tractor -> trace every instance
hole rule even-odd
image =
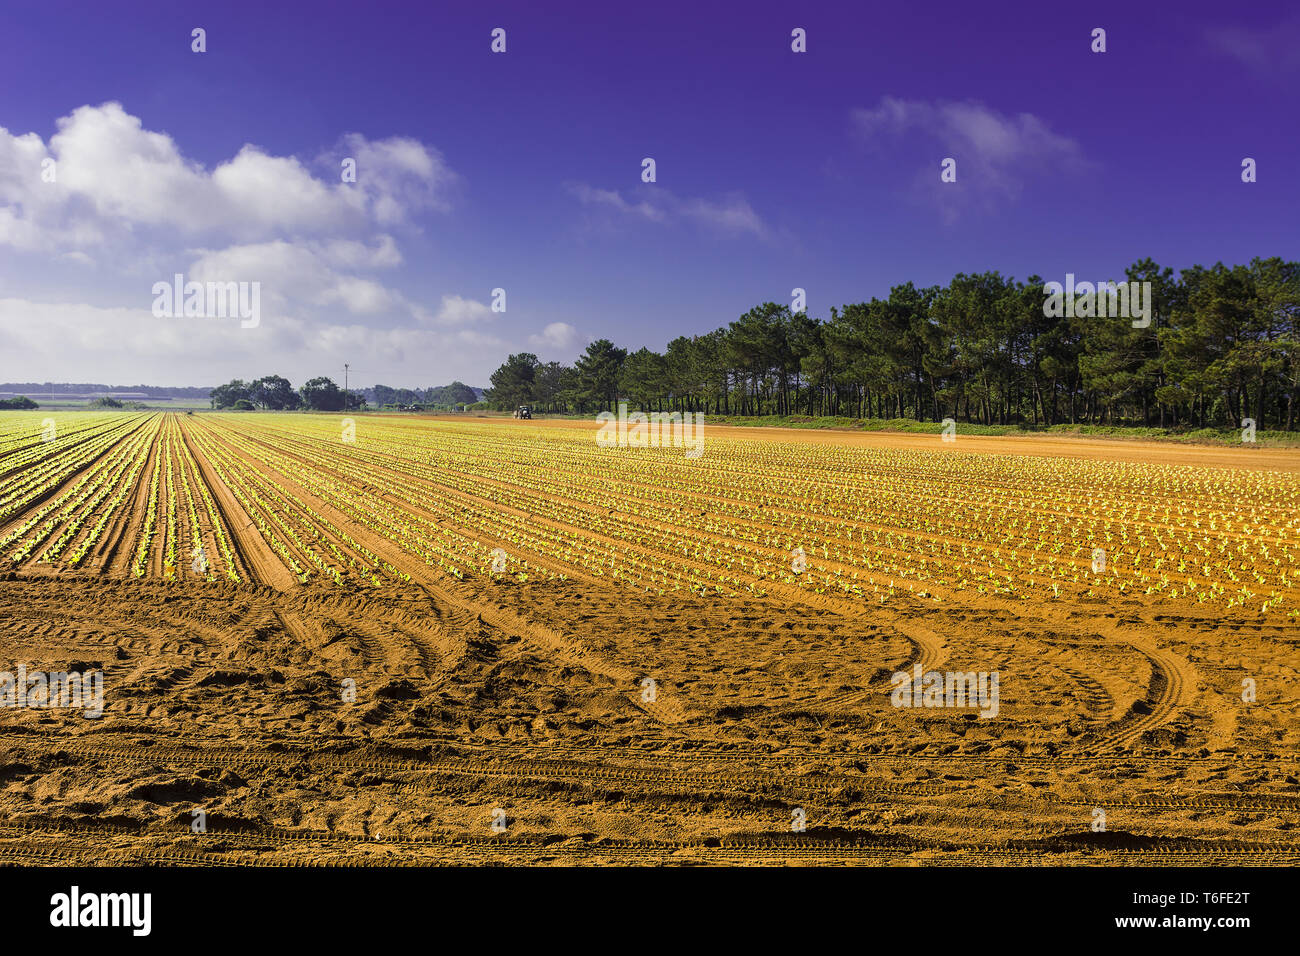
[[[526,405],[520,405],[515,411],[513,415],[514,419],[527,419],[531,420],[532,416],[530,406]]]

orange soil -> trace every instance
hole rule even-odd
[[[262,520],[302,521],[302,543],[276,538],[307,569],[312,548],[333,564],[375,553],[400,573],[369,584],[346,566],[342,587],[320,576],[303,586],[219,472],[246,458],[227,422],[168,417],[122,513],[114,516],[81,572],[26,561],[0,575],[0,670],[104,668],[106,712],[96,721],[62,710],[0,710],[0,861],[71,863],[179,862],[288,863],[512,862],[517,863],[1288,863],[1300,859],[1297,745],[1300,741],[1299,655],[1295,621],[1162,601],[1158,595],[1020,602],[970,593],[937,603],[902,591],[885,606],[770,583],[767,595],[647,594],[543,554],[529,560],[566,580],[469,574],[462,581],[393,543],[306,487],[291,473],[300,467],[431,521],[488,507],[546,529],[602,536],[557,509],[528,512],[498,501],[490,467],[477,495],[401,473],[397,464],[370,467],[369,491],[347,476],[346,461],[313,463],[307,449],[246,435],[261,458],[237,476],[242,495],[257,494]],[[1054,438],[959,438],[954,451],[1300,471],[1297,452]],[[199,468],[193,475],[173,461],[178,502],[186,486],[194,497],[213,579],[195,577],[182,546],[177,580],[158,579],[167,534],[163,504],[144,579],[130,576],[150,480],[168,434],[179,435]],[[1000,716],[986,721],[970,710],[899,708],[890,704],[891,674],[921,668],[1001,672]],[[708,427],[708,437],[869,447],[935,449],[935,436]],[[228,570],[199,489],[208,489],[235,559]],[[587,422],[498,422],[513,437],[530,428],[591,429]],[[270,501],[276,492],[305,503],[318,517]],[[1245,677],[1258,684],[1256,703],[1240,700]],[[193,832],[193,810],[205,812],[206,832]],[[178,507],[179,538],[188,541],[187,520]]]

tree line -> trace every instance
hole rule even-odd
[[[392,405],[409,406],[427,406],[450,407],[475,404],[478,400],[478,395],[474,389],[460,381],[453,381],[450,385],[430,387],[426,389],[398,388],[377,384],[363,391],[368,402],[380,407]]]
[[[346,392],[328,377],[315,377],[296,390],[286,378],[276,375],[270,375],[251,381],[235,380],[212,389],[209,395],[211,407],[215,409],[251,409],[259,407],[270,410],[289,410],[304,409],[324,411],[356,410],[365,407],[365,396],[350,390]]]
[[[1150,324],[1136,328],[1129,317],[1098,317],[1077,298],[1064,309],[1047,309],[1043,278],[1032,274],[1024,283],[995,272],[956,275],[946,286],[917,287],[911,282],[891,288],[887,298],[830,308],[829,318],[815,318],[784,304],[765,302],[712,333],[674,338],[663,353],[644,348],[630,352],[603,338],[591,343],[573,366],[540,362],[534,353],[511,354],[492,376],[486,398],[500,409],[529,403],[539,411],[584,413],[613,408],[620,399],[647,411],[690,411],[729,416],[796,415],[957,421],[987,425],[1134,425],[1168,427],[1241,427],[1242,419],[1253,418],[1259,427],[1293,430],[1300,377],[1300,263],[1256,257],[1247,265],[1192,266],[1178,273],[1144,258],[1124,270],[1127,282],[1150,282]]]
[[[378,407],[398,407],[439,408],[473,404],[478,400],[475,390],[459,381],[426,389],[397,388],[378,384],[359,391],[350,389],[346,392],[328,377],[315,377],[296,390],[285,377],[270,375],[251,381],[235,380],[212,389],[208,396],[213,409],[317,410],[322,411],[358,410],[371,405]]]

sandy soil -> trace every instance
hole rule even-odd
[[[1156,596],[1017,603],[986,595],[940,604],[902,594],[885,607],[773,590],[766,597],[638,593],[574,568],[566,580],[451,575],[383,542],[292,478],[290,457],[265,459],[262,477],[310,506],[324,528],[347,527],[352,549],[378,551],[408,578],[369,587],[296,581],[227,480],[225,432],[169,421],[84,571],[26,562],[0,575],[0,670],[103,670],[107,708],[98,720],[55,709],[0,709],[0,863],[378,864],[456,862],[552,864],[829,863],[926,865],[1007,864],[1293,863],[1299,861],[1300,637],[1295,622],[1166,602]],[[150,483],[169,435],[184,440],[196,467],[172,470],[180,501],[211,493],[214,510],[195,509],[208,553],[219,555],[218,525],[231,534],[237,583],[163,571],[160,537],[142,578],[130,573]],[[1300,453],[1142,443],[959,436],[956,450],[1296,472]],[[890,675],[920,668],[1003,672],[998,720],[967,711],[893,707]],[[934,436],[717,428],[710,435],[804,443],[935,448]],[[1244,676],[1258,681],[1258,701],[1241,702]],[[529,429],[544,422],[501,422],[500,429]]]

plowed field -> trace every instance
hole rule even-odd
[[[862,435],[710,427],[699,458],[675,448],[599,448],[590,423],[289,414],[70,414],[0,413],[0,671],[102,672],[105,708],[97,719],[70,708],[0,708],[0,863],[629,863],[1094,864],[1300,863],[1300,453],[1059,439]],[[979,707],[924,697],[919,674],[996,674],[998,698]]]

